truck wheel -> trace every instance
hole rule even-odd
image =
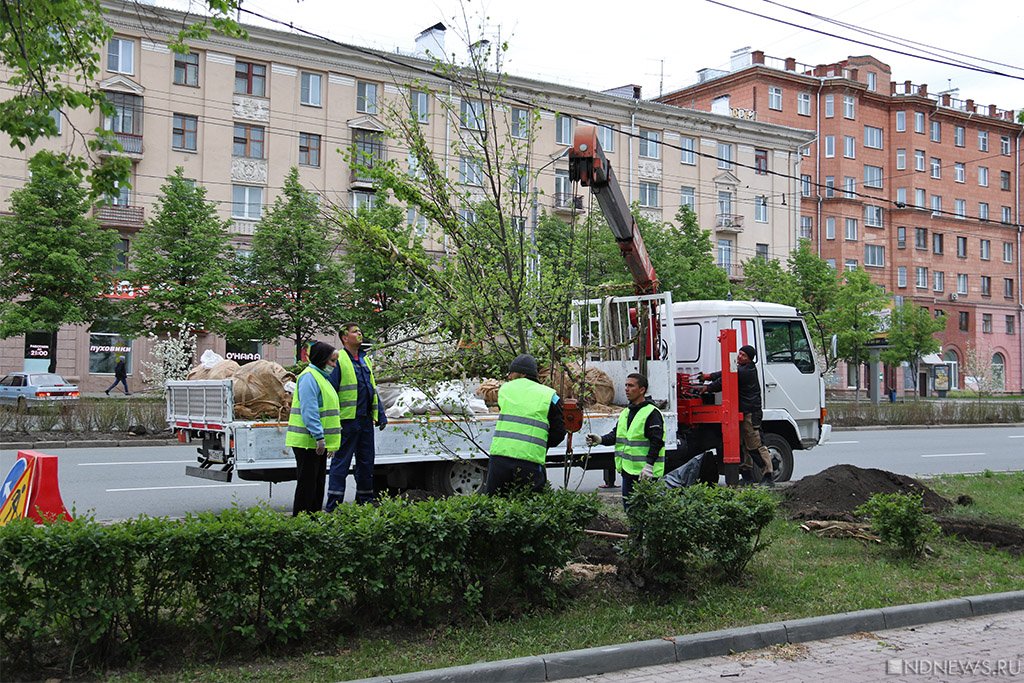
[[[785,482],[791,479],[794,465],[793,460],[792,448],[789,442],[781,435],[774,433],[765,433],[763,437],[763,445],[767,447],[772,457],[774,476],[775,482]]]
[[[430,477],[430,484],[432,490],[445,496],[460,495],[468,495],[482,491],[486,478],[487,466],[485,461],[461,460],[453,460],[435,463],[431,468]]]

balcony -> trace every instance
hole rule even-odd
[[[581,211],[583,208],[583,197],[566,193],[556,193],[553,198],[552,205],[553,211],[557,213],[571,213],[575,211]]]
[[[140,155],[143,153],[142,135],[127,133],[115,133],[115,138],[121,145],[125,153]]]
[[[136,206],[107,205],[98,207],[94,211],[94,216],[103,226],[134,230],[140,230],[144,224],[144,207]]]
[[[721,213],[716,215],[716,230],[719,232],[727,232],[738,233],[743,231],[743,215]]]

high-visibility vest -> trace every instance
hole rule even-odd
[[[308,365],[297,378],[296,386],[304,375],[311,375],[316,381],[320,391],[319,415],[324,434],[327,451],[338,451],[341,445],[341,431],[339,403],[338,395],[329,381],[319,371]],[[310,449],[316,448],[316,441],[309,432],[302,418],[298,388],[297,385],[292,402],[286,439],[286,446]]]
[[[549,429],[548,412],[556,392],[551,388],[527,378],[519,378],[503,384],[497,396],[500,412],[489,454],[521,459],[541,464],[546,462],[547,442]]]
[[[337,391],[341,413],[341,420],[347,420],[355,419],[356,415],[358,394],[358,383],[353,361],[346,349],[342,348],[339,352],[338,365],[340,376],[339,386]],[[378,405],[378,398],[372,364],[368,356],[363,358],[369,371],[371,384],[374,392],[372,401],[370,418],[376,418]]]
[[[617,470],[635,476],[639,476],[646,464],[651,445],[644,432],[647,419],[651,412],[657,409],[653,404],[648,403],[637,411],[631,423],[628,422],[628,409],[621,412],[617,425],[616,435],[615,466]],[[665,448],[663,444],[653,467],[653,477],[660,477],[664,475],[665,461]]]

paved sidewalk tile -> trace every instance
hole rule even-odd
[[[729,656],[716,657],[572,679],[563,679],[562,683],[668,683],[709,680],[739,680],[775,683],[819,682],[858,683],[889,681],[967,683],[973,681],[1014,680],[1024,682],[1024,611],[1012,612],[853,635],[792,645],[788,644]]]

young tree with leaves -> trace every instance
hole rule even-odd
[[[834,268],[811,250],[810,241],[801,240],[797,249],[790,254],[788,261],[790,271],[794,274],[800,293],[801,302],[798,308],[804,313],[815,343],[825,362],[825,371],[831,371],[835,369],[838,359],[831,351],[831,339],[835,331],[830,314],[834,309],[839,295],[840,280]]]
[[[796,277],[776,259],[771,260],[755,257],[743,263],[744,275],[744,281],[742,285],[742,292],[752,300],[777,303],[800,308],[803,301]]]
[[[924,355],[937,352],[942,347],[935,335],[945,329],[946,319],[944,314],[934,318],[928,309],[906,301],[903,305],[895,306],[890,315],[887,339],[889,347],[881,352],[881,359],[891,365],[898,365],[905,362],[912,366],[915,389],[919,373],[920,361]]]
[[[890,297],[882,287],[872,282],[869,275],[864,270],[852,270],[845,273],[833,309],[827,313],[827,324],[836,331],[838,357],[858,368],[855,390],[855,400],[859,398],[860,382],[860,366],[867,356],[867,343],[878,335],[882,329],[882,311],[888,304]]]
[[[124,317],[130,329],[163,335],[173,333],[181,329],[224,331],[228,322],[227,308],[232,303],[230,263],[233,257],[228,229],[230,222],[219,220],[214,204],[206,200],[206,189],[187,180],[179,166],[163,186],[155,207],[154,217],[146,223],[133,242],[128,276],[137,291],[146,291],[126,304]]]
[[[82,160],[42,150],[29,161],[30,181],[11,195],[12,215],[0,217],[0,339],[41,330],[51,332],[51,348],[56,348],[58,329],[65,324],[88,324],[110,313],[109,301],[103,295],[110,289],[117,260],[116,249],[117,233],[103,228],[87,214],[91,207],[85,181],[86,164]]]
[[[281,194],[255,227],[250,255],[242,265],[237,285],[242,304],[235,312],[239,320],[232,336],[261,339],[272,342],[284,337],[291,338],[295,347],[295,361],[299,360],[303,344],[315,333],[334,333],[350,314],[352,300],[345,285],[346,279],[335,252],[335,244],[315,196],[299,183],[298,169],[293,167],[286,178]]]

